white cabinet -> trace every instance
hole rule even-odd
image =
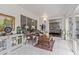
[[[6,54],[12,51],[13,50],[14,50],[18,47],[23,45],[24,41],[24,39],[23,34],[13,34],[15,35],[2,36],[0,38],[0,54]]]

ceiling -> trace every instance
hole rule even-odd
[[[77,4],[20,4],[18,5],[25,9],[40,17],[45,16],[50,17],[48,18],[60,17],[67,16],[71,14],[75,9],[77,6]]]

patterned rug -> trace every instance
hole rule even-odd
[[[44,44],[46,45],[41,44],[37,44],[33,47],[35,47],[43,49],[50,51],[54,50],[53,49],[54,43],[56,41],[50,41],[50,44]]]

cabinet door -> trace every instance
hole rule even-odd
[[[21,44],[22,42],[22,36],[18,36],[18,44]]]
[[[15,46],[16,46],[16,37],[12,37],[12,43],[11,41],[12,47]]]

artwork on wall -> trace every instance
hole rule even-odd
[[[8,15],[0,13],[0,32],[4,31],[4,28],[7,27],[11,27],[14,32],[15,28],[15,17]]]
[[[16,36],[12,37],[11,44],[12,47],[16,46],[22,43],[22,36],[18,35],[20,36]]]

